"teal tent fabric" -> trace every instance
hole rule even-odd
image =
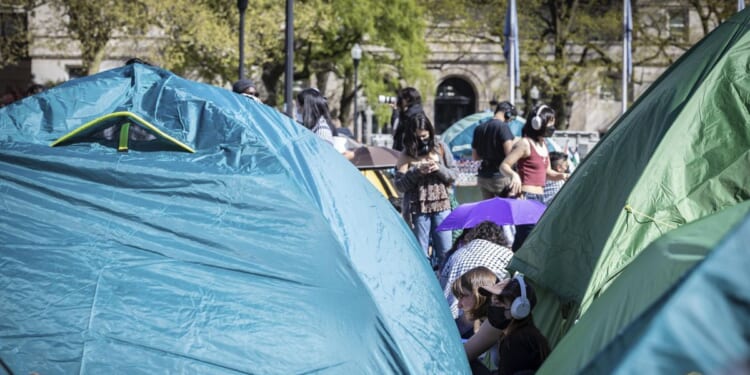
[[[472,144],[474,131],[478,125],[491,120],[495,115],[489,111],[483,111],[467,116],[453,124],[441,135],[442,139],[450,148],[455,158],[469,160],[472,158]],[[521,137],[523,127],[526,121],[521,117],[515,117],[508,125],[514,137]],[[547,146],[550,151],[560,151],[559,147],[547,138]]]
[[[590,363],[579,372],[583,374],[737,374],[746,373],[750,354],[750,290],[747,273],[750,268],[750,252],[746,243],[750,237],[750,215],[746,217],[731,230],[712,252],[658,303],[651,307],[612,342]]]
[[[575,319],[614,281],[625,267],[652,241],[667,232],[750,198],[750,175],[746,172],[750,159],[750,106],[747,99],[750,95],[749,55],[745,52],[750,48],[750,13],[746,9],[726,21],[688,51],[663,74],[618,121],[581,164],[566,183],[512,261],[510,267],[525,273],[538,287],[540,313],[534,315],[553,345],[561,338]]]
[[[563,338],[537,374],[573,374],[579,371],[636,319],[642,324],[647,319],[643,313],[652,306],[662,304],[664,297],[684,276],[690,270],[704,259],[732,229],[747,217],[750,212],[750,200],[682,226],[667,233],[648,245],[633,262],[629,264],[607,290],[593,302],[588,310]]]
[[[0,334],[0,358],[15,373],[65,374],[76,373],[211,373],[300,374],[469,373],[461,341],[435,277],[411,233],[394,209],[347,160],[316,136],[272,108],[223,89],[186,80],[161,69],[135,64],[72,81],[0,109]],[[135,114],[102,120],[88,130],[75,132],[78,127],[119,111]],[[65,142],[49,146],[69,134]]]

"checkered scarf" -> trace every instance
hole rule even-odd
[[[466,272],[476,267],[481,266],[487,267],[495,273],[501,280],[509,277],[509,273],[505,269],[511,261],[513,255],[512,251],[508,248],[486,240],[480,239],[475,239],[457,250],[446,262],[441,272],[440,279],[441,285],[444,290],[444,294],[450,305],[454,319],[459,316],[458,302],[452,293],[451,285]]]

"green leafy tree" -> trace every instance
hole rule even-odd
[[[149,52],[151,61],[182,76],[216,84],[223,84],[236,80],[238,53],[237,35],[238,15],[235,1],[179,0],[164,1],[148,0],[149,20],[156,29],[165,36],[160,43],[154,44]]]
[[[378,94],[392,93],[401,85],[430,81],[422,62],[428,52],[424,40],[425,25],[424,10],[415,0],[368,1],[338,0],[310,0],[295,2],[294,17],[294,80],[315,80],[323,91],[330,76],[342,83],[342,91],[334,112],[344,125],[350,123],[353,94],[353,65],[349,51],[355,43],[360,43],[365,49],[359,69],[359,86],[368,97],[375,98]],[[165,34],[164,41],[152,57],[153,61],[180,74],[221,84],[237,80],[239,21],[239,14],[235,2],[212,0],[175,0],[168,3],[148,0],[152,23]],[[285,2],[276,0],[256,0],[250,4],[246,12],[245,63],[252,75],[261,77],[267,104],[280,107],[282,101],[285,64]],[[377,107],[378,111],[386,113],[385,107]]]
[[[50,0],[49,4],[61,13],[63,26],[70,36],[78,42],[80,46],[81,57],[84,69],[90,74],[98,72],[102,59],[107,53],[108,43],[117,35],[132,37],[140,34],[148,27],[147,10],[147,4],[138,0],[103,0],[99,1],[79,0]]]
[[[295,2],[295,59],[294,80],[302,80],[317,77],[319,83],[324,83],[327,76],[332,75],[343,82],[343,91],[339,104],[340,111],[338,116],[343,124],[349,123],[351,118],[350,110],[353,97],[353,63],[349,52],[355,43],[363,44],[364,50],[359,71],[359,85],[368,97],[373,98],[380,94],[393,92],[403,84],[415,84],[429,79],[422,62],[428,52],[424,39],[425,27],[424,11],[415,0],[393,0],[385,2],[376,0],[361,1],[345,0]],[[264,45],[271,45],[272,49],[261,62],[263,82],[269,93],[269,104],[276,105],[282,93],[280,86],[284,71],[284,39],[282,33],[273,34],[277,43],[268,43],[268,39],[263,39]],[[271,14],[283,14],[283,3],[278,9]],[[382,106],[379,110],[385,114]]]
[[[561,129],[567,129],[573,103],[574,83],[584,69],[599,68],[606,70],[621,70],[621,59],[613,58],[609,49],[621,39],[622,25],[621,0],[582,1],[572,0],[534,0],[524,3],[519,22],[529,26],[524,28],[528,36],[521,35],[522,56],[526,57],[525,69],[522,73],[522,80],[527,83],[524,90],[526,100],[530,100],[528,91],[534,84],[541,88],[542,100],[550,104],[558,113],[556,126]]]
[[[0,68],[6,66],[14,64],[20,60],[28,57],[28,46],[30,42],[30,34],[27,27],[27,15],[34,6],[33,0],[7,0],[0,3]]]

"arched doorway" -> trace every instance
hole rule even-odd
[[[435,123],[436,133],[440,134],[457,121],[464,117],[476,112],[476,95],[474,90],[470,83],[461,78],[455,77],[451,77],[444,80],[438,87],[434,103],[435,107]]]

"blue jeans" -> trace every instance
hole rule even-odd
[[[527,224],[525,225],[517,225],[514,240],[512,247],[512,251],[515,253],[523,244],[528,235],[529,235],[535,226],[535,224]],[[524,193],[525,199],[534,200],[544,203],[543,196],[542,194],[538,194]]]
[[[445,254],[452,245],[452,233],[450,230],[437,232],[436,227],[450,214],[451,210],[445,210],[440,212],[423,214],[423,213],[414,214],[412,218],[414,226],[413,231],[418,241],[424,252],[425,256],[428,256],[428,250],[430,243],[430,239],[432,239],[432,245],[433,253],[430,259],[432,267],[441,266],[444,261]]]

